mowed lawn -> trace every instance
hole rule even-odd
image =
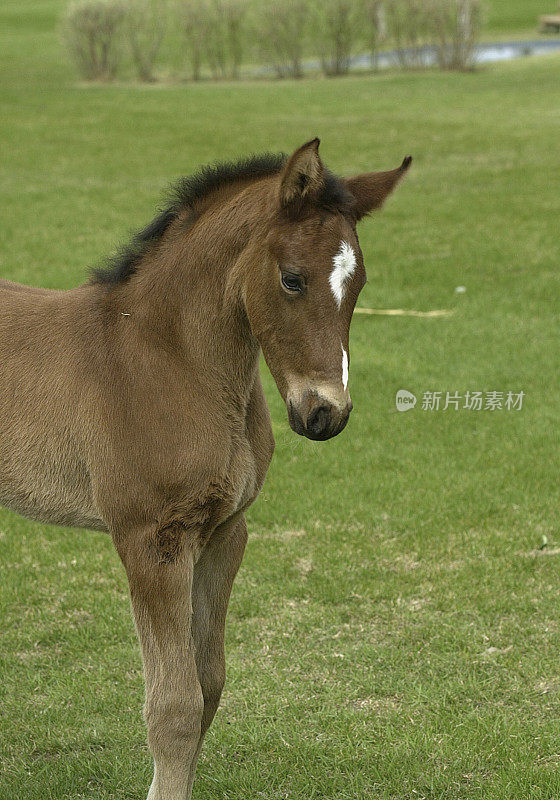
[[[265,150],[288,150],[319,134],[325,161],[340,174],[396,166],[409,151],[416,159],[410,174],[383,212],[360,226],[369,279],[360,299],[361,307],[454,311],[445,318],[356,316],[352,326],[350,383],[355,409],[345,433],[328,443],[305,442],[289,430],[282,401],[263,367],[278,447],[263,493],[249,514],[250,542],[232,597],[228,625],[228,682],[220,711],[206,741],[195,789],[196,800],[421,800],[558,800],[560,796],[560,630],[558,233],[560,209],[558,150],[560,59],[528,60],[464,75],[387,73],[373,78],[231,85],[84,87],[76,84],[38,2],[12,15],[0,51],[1,202],[0,277],[64,289],[85,280],[86,270],[153,215],[167,183],[205,162]],[[142,719],[142,676],[123,570],[107,535],[39,525],[0,510],[0,799],[10,800],[142,800],[152,775]],[[424,391],[525,392],[521,411],[420,410]],[[416,393],[419,405],[405,415],[394,411],[398,388]]]
[[[504,34],[508,32],[522,33],[533,38],[537,38],[538,22],[540,15],[554,13],[558,7],[556,0],[484,0],[481,4],[486,27],[493,34]]]

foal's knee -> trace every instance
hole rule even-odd
[[[150,750],[155,754],[160,753],[169,756],[183,757],[188,751],[197,745],[201,731],[201,725],[204,708],[204,699],[201,689],[197,686],[197,690],[182,698],[151,698],[146,702],[145,714]]]

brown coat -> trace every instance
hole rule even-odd
[[[366,276],[354,223],[384,200],[408,166],[342,181],[323,169],[315,139],[297,150],[288,162],[267,158],[209,170],[184,183],[172,204],[111,265],[87,284],[68,291],[53,291],[0,282],[0,503],[26,516],[45,522],[109,531],[128,574],[135,619],[144,657],[148,737],[156,768],[148,800],[188,800],[203,737],[216,711],[225,675],[223,641],[227,602],[247,539],[243,511],[253,502],[262,486],[274,447],[268,410],[259,378],[259,355],[261,347],[284,400],[293,430],[310,438],[325,439],[342,431],[352,407],[348,390],[348,332],[352,311]]]

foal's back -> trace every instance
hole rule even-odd
[[[60,291],[51,289],[41,288],[29,286],[6,280],[0,278],[0,296],[3,291],[6,291],[12,293],[25,293],[28,295],[52,295],[60,294]]]
[[[75,323],[85,313],[87,292],[85,287],[69,291],[39,289],[1,280],[0,288],[0,504],[31,518],[66,525],[103,527],[94,508],[83,439],[83,421],[80,416],[83,382],[85,353],[84,349],[86,320],[81,327]]]

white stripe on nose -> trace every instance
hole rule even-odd
[[[341,343],[342,353],[342,381],[344,390],[348,389],[347,388],[348,382],[348,376],[349,372],[348,367],[348,355]]]
[[[344,241],[342,241],[338,252],[333,258],[334,267],[329,277],[330,286],[339,310],[344,297],[345,285],[354,272],[357,264],[355,253],[351,245]]]

